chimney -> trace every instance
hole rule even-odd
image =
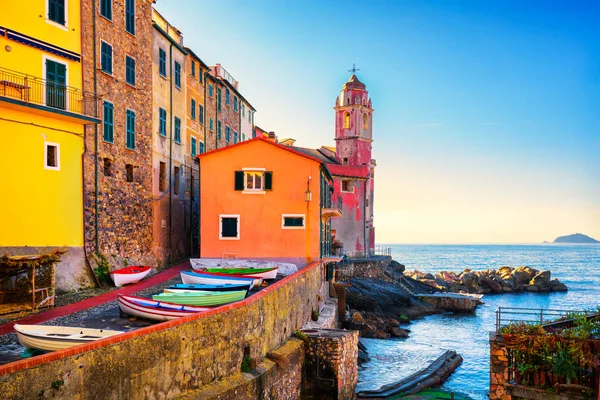
[[[277,143],[277,137],[275,133],[276,132],[271,131],[269,132],[268,133],[268,140],[272,141],[276,143]]]

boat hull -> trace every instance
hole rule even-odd
[[[249,290],[251,285],[252,284],[233,284],[215,285],[193,284],[174,284],[169,287],[169,289],[176,289],[195,290],[214,291],[218,292],[222,291],[245,290]]]
[[[142,267],[129,267],[111,272],[110,276],[116,286],[119,287],[129,284],[135,283],[141,280],[149,274],[151,270],[151,266],[146,266]]]
[[[276,278],[278,269],[276,266],[275,268],[265,269],[243,268],[206,268],[205,271],[211,273],[216,273],[224,275],[230,275],[244,277],[263,278],[261,279],[271,280]],[[258,272],[253,272],[254,269]]]
[[[199,306],[206,306],[210,305],[214,306],[227,304],[244,299],[247,291],[231,291],[233,292],[205,293],[200,294],[196,293],[165,293],[153,296],[154,300],[171,302],[172,303]]]
[[[258,278],[244,278],[227,276],[223,276],[205,273],[182,271],[180,274],[183,284],[206,284],[210,285],[229,284],[251,284],[251,287],[258,286],[262,283],[262,279]]]
[[[56,351],[91,342],[108,337],[123,333],[124,332],[118,331],[73,327],[48,326],[36,325],[23,325],[15,324],[14,328],[17,334],[17,338],[23,346],[28,348],[46,351]]]
[[[163,302],[147,299],[131,296],[119,296],[118,302],[120,310],[129,315],[145,319],[157,321],[166,321],[188,316],[192,315],[212,309],[212,307],[196,307],[184,306],[179,304]]]

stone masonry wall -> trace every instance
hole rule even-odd
[[[344,263],[339,263],[336,267],[336,278],[340,280],[346,278],[356,277],[380,279],[386,281],[395,281],[385,274],[385,268],[389,265],[392,260],[389,256],[379,260],[367,261],[359,261]]]
[[[316,329],[318,330],[302,330],[308,337],[306,344],[305,378],[303,382],[302,399],[306,400],[319,399],[332,399],[347,400],[356,398],[356,386],[358,378],[358,367],[357,363],[358,351],[358,331],[353,331]]]
[[[135,37],[125,30],[124,0],[114,0],[113,5],[112,22],[99,15],[98,8],[92,10],[92,1],[82,1],[82,36],[83,90],[94,92],[94,71],[97,75],[97,93],[101,98],[99,105],[99,117],[103,119],[103,100],[111,102],[114,108],[114,138],[112,143],[103,139],[103,124],[98,124],[97,140],[98,144],[98,237],[99,251],[111,259],[111,264],[140,263],[153,265],[155,261],[152,251],[152,165],[151,161],[152,143],[152,77],[147,72],[151,70],[151,1],[144,0],[136,2]],[[87,125],[85,132],[84,180],[85,234],[87,252],[95,251],[96,236],[95,215],[96,186],[95,177],[95,128]],[[110,75],[100,70],[101,39],[113,47],[113,71]],[[126,109],[134,111],[136,116],[135,133],[135,150],[126,148]],[[125,62],[126,54],[135,59],[135,87],[125,83]],[[131,168],[133,177],[131,183],[127,178],[127,168]],[[93,34],[94,13],[96,22],[96,38]],[[94,63],[94,42],[96,46],[96,63]]]
[[[489,394],[490,400],[510,400],[511,396],[507,394],[504,384],[508,382],[508,361],[505,347],[501,337],[496,335],[495,333],[491,333],[490,340],[490,390]]]
[[[315,263],[276,283],[247,299],[202,314],[158,324],[92,343],[15,362],[0,367],[0,391],[5,399],[36,399],[43,392],[56,398],[72,399],[115,398],[178,398],[187,393],[217,381],[239,376],[244,353],[253,359],[260,360],[310,320],[312,311],[318,309],[318,295],[323,278],[321,265]],[[351,355],[344,350],[350,342],[340,341],[339,345],[342,362]],[[352,382],[353,370],[349,370],[351,375],[347,377],[339,373],[339,383]],[[62,381],[59,389],[52,389],[52,383]]]

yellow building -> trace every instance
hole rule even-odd
[[[42,252],[57,248],[69,249],[57,269],[57,288],[65,290],[75,289],[90,280],[90,276],[85,266],[84,246],[82,156],[84,152],[84,125],[98,123],[96,96],[82,91],[80,0],[31,0],[26,3],[15,1],[3,1],[0,14],[0,192],[0,254],[24,254]]]

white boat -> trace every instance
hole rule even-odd
[[[262,278],[244,278],[223,276],[206,273],[185,271],[181,271],[180,274],[183,284],[208,284],[212,285],[225,284],[236,284],[251,283],[252,285],[250,289],[255,286],[260,286],[262,283]]]
[[[129,315],[141,318],[157,321],[166,321],[192,315],[201,312],[210,310],[214,307],[201,307],[189,306],[143,298],[133,296],[119,295],[118,302],[121,311]]]
[[[112,271],[110,275],[116,287],[124,286],[124,285],[138,282],[149,274],[151,270],[151,266],[131,266],[118,270]]]
[[[34,325],[25,325],[15,324],[14,326],[19,342],[26,347],[46,351],[55,351],[91,342],[108,337],[120,334],[125,332],[110,330],[73,327]]]

